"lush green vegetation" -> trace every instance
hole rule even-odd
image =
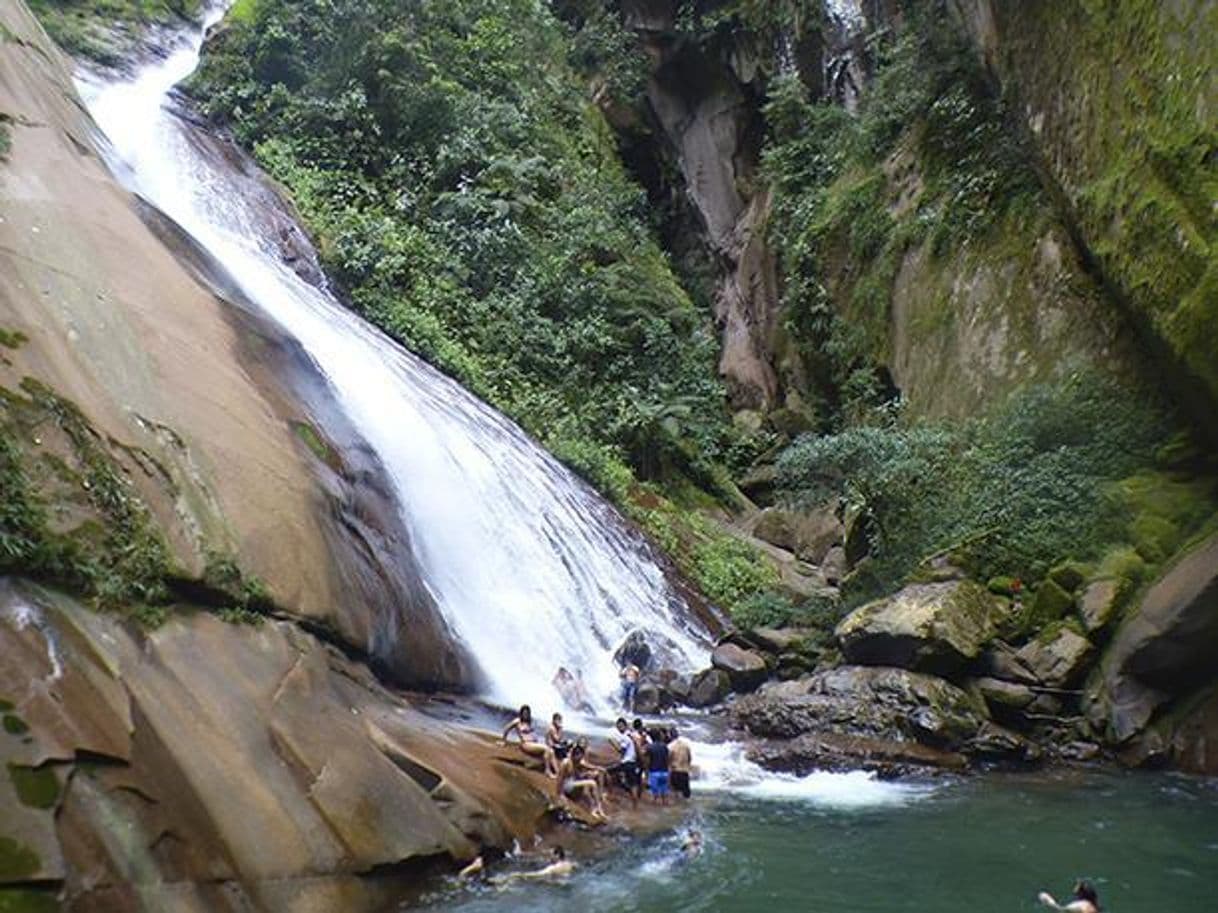
[[[904,424],[897,421],[853,427],[837,434],[801,439],[778,462],[786,495],[815,503],[836,495],[869,517],[870,557],[853,581],[848,597],[852,603],[900,584],[933,555],[947,555],[981,581],[1001,576],[1039,582],[1064,557],[1107,562],[1102,574],[1140,581],[1148,567],[1165,561],[1215,508],[1213,486],[1179,471],[1186,462],[1180,440],[1165,448],[1174,422],[1164,404],[1092,373],[1078,372],[1064,383],[1026,387],[989,415],[969,422]]]
[[[831,101],[813,102],[795,75],[780,76],[772,83],[765,112],[769,135],[763,154],[763,169],[775,193],[775,216],[770,234],[786,278],[784,301],[792,334],[812,372],[821,430],[836,430],[861,419],[893,396],[882,367],[889,355],[890,303],[898,266],[907,249],[926,242],[937,256],[984,237],[1011,211],[1044,203],[1025,149],[1004,122],[1005,112],[940,3],[908,4],[909,24],[903,31],[877,40],[875,80],[855,117]],[[901,160],[920,183],[912,208],[898,205]]]
[[[196,15],[202,6],[202,0],[26,0],[29,6],[55,41],[69,53],[111,65],[122,63],[124,54],[139,40],[150,26],[171,24]]]

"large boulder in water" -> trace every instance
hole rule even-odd
[[[620,668],[632,662],[644,673],[663,668],[678,668],[684,665],[686,661],[683,652],[677,643],[661,632],[639,629],[630,632],[615,650],[613,656],[615,664]]]
[[[721,643],[712,653],[711,660],[713,667],[726,673],[730,680],[732,689],[738,692],[746,692],[757,688],[767,677],[768,669],[764,658],[757,652],[745,649],[734,643]]]
[[[807,733],[828,731],[893,741],[916,741],[935,748],[953,751],[962,749],[988,717],[984,703],[943,679],[898,668],[843,666],[789,682],[769,682],[752,694],[743,696],[732,705],[733,721],[753,735],[765,738],[793,738]]]
[[[1190,694],[1215,680],[1214,656],[1218,651],[1218,534],[1214,534],[1177,563],[1154,584],[1117,631],[1104,659],[1104,681],[1111,734],[1120,742],[1146,728],[1158,711],[1174,698]]]
[[[848,662],[869,665],[894,666],[941,674],[951,673],[979,656],[984,646],[994,637],[1005,614],[1004,605],[983,587],[969,580],[909,585],[899,592],[856,609],[840,622],[834,633]]]
[[[693,676],[689,686],[688,695],[685,702],[691,707],[700,708],[706,707],[719,703],[724,700],[731,690],[731,682],[727,673],[720,669],[713,668],[702,671]]]

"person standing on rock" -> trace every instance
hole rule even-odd
[[[679,734],[677,729],[674,725],[670,730],[670,742],[668,746],[669,756],[670,786],[673,793],[687,799],[691,799],[690,774],[692,766],[692,753],[690,743]]]
[[[641,781],[638,750],[635,741],[630,732],[625,718],[619,717],[615,724],[615,730],[611,733],[610,741],[619,759],[609,770],[630,794],[636,808],[641,791]]]
[[[651,741],[647,748],[648,770],[648,784],[653,803],[668,805],[669,781],[669,767],[670,759],[669,750],[665,735],[662,730],[658,730],[653,733]]]
[[[518,714],[507,726],[502,735],[502,741],[507,744],[509,733],[516,732],[522,752],[531,757],[541,757],[544,762],[545,772],[548,777],[555,778],[558,772],[558,763],[553,751],[539,740],[533,726],[531,710],[530,705],[523,705]]]
[[[1101,913],[1098,895],[1092,883],[1085,879],[1080,879],[1074,886],[1074,899],[1064,905],[1059,904],[1051,895],[1043,891],[1038,894],[1038,901],[1043,905],[1055,910],[1064,911],[1068,913]]]
[[[628,662],[621,669],[619,675],[622,682],[621,696],[624,711],[631,713],[635,712],[636,699],[641,672],[640,668],[632,662]]]

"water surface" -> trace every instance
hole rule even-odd
[[[1066,772],[1032,776],[987,776],[904,787],[872,783],[867,801],[850,801],[855,792],[849,780],[794,801],[728,793],[701,797],[688,815],[705,833],[709,847],[698,861],[677,862],[677,834],[644,840],[623,839],[612,854],[588,864],[567,884],[505,888],[445,886],[423,907],[428,910],[494,913],[513,910],[618,913],[629,911],[713,911],[717,913],[782,913],[786,911],[842,911],[846,913],[942,913],[1037,910],[1036,891],[1047,888],[1061,899],[1077,875],[1095,880],[1106,912],[1213,913],[1218,907],[1218,783],[1166,775]]]

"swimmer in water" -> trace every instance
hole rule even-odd
[[[703,842],[701,833],[697,830],[690,830],[686,839],[682,845],[681,850],[682,855],[685,860],[691,860],[696,858],[701,855],[703,848]]]
[[[1081,879],[1074,885],[1074,899],[1064,905],[1059,904],[1051,895],[1043,891],[1038,894],[1038,901],[1043,905],[1055,910],[1064,911],[1068,913],[1102,913],[1097,893],[1092,883],[1085,879]]]
[[[560,845],[554,847],[550,863],[542,868],[532,872],[512,873],[494,878],[494,883],[502,887],[516,881],[555,881],[565,879],[576,869],[576,863],[567,859],[564,848]]]

